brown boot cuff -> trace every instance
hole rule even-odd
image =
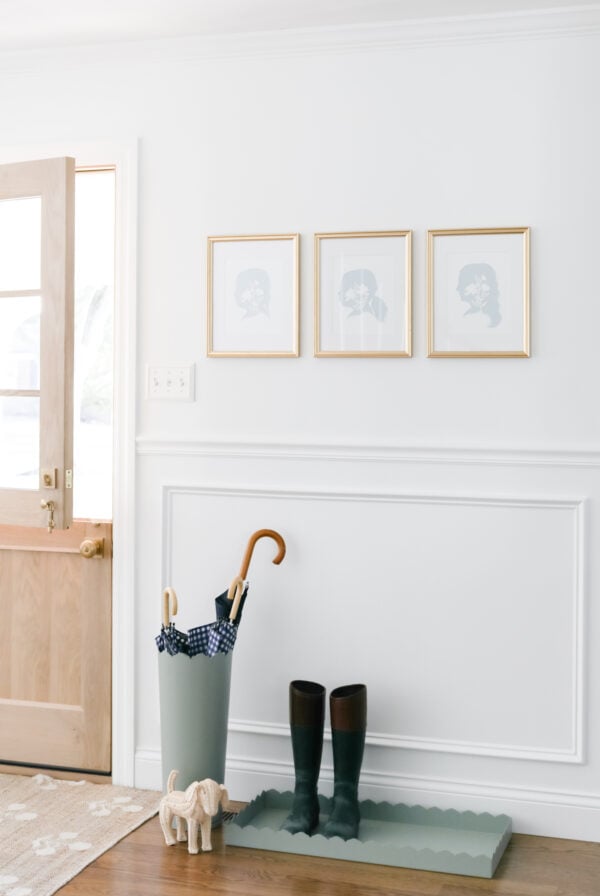
[[[367,706],[367,690],[365,684],[353,684],[334,689],[330,695],[330,716],[332,729],[347,731],[360,731],[366,729]]]

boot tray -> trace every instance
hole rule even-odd
[[[312,835],[282,831],[280,827],[291,808],[293,796],[291,791],[283,792],[268,790],[261,793],[241,812],[224,826],[225,842],[231,845],[384,865],[491,878],[511,837],[512,823],[507,815],[478,814],[468,811],[446,810],[367,800],[360,803],[361,819],[358,839],[345,841],[338,837],[325,838],[321,832],[333,804],[330,798],[319,796],[321,812],[320,825]]]

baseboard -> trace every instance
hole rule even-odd
[[[436,806],[443,809],[454,808],[461,811],[485,812],[508,815],[513,819],[513,832],[587,841],[597,841],[600,828],[600,795],[535,789],[459,780],[414,777],[386,774],[364,769],[361,775],[360,791],[362,798],[413,805]],[[293,768],[291,763],[227,755],[226,782],[232,800],[247,801],[264,789],[286,790],[293,787]],[[144,789],[161,789],[162,783],[160,751],[140,748],[136,753],[135,768],[135,786]],[[319,789],[325,795],[331,795],[333,775],[331,768],[324,766],[321,771]]]
[[[111,774],[97,773],[82,771],[74,771],[45,766],[33,766],[17,763],[2,763],[0,766],[0,774],[31,776],[40,774],[61,780],[79,781],[84,780],[90,782],[104,785],[113,783]]]

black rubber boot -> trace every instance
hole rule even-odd
[[[319,806],[317,787],[322,753],[325,707],[325,688],[318,683],[297,680],[291,682],[289,694],[290,706],[290,722],[295,774],[295,787],[292,808],[281,828],[293,834],[303,832],[310,835],[317,826],[319,819]]]
[[[360,813],[358,799],[358,785],[365,743],[367,698],[366,685],[356,684],[337,688],[330,694],[330,710],[334,767],[334,789],[332,810],[324,828],[325,837],[338,836],[345,840],[357,837],[360,820]]]

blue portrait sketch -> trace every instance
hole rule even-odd
[[[344,273],[338,293],[338,299],[343,306],[349,309],[348,318],[362,314],[371,314],[380,322],[384,322],[387,312],[387,305],[379,295],[376,277],[370,269],[355,269]]]
[[[237,304],[244,312],[242,319],[263,315],[269,317],[269,310],[271,289],[269,276],[266,270],[259,268],[248,268],[239,272],[236,278],[235,287],[235,300]]]
[[[466,303],[467,307],[464,313],[464,317],[476,314],[482,314],[487,320],[487,327],[492,328],[497,327],[503,319],[500,311],[499,292],[496,271],[492,266],[486,263],[470,263],[461,268],[458,278],[458,283],[456,288],[462,302]]]

